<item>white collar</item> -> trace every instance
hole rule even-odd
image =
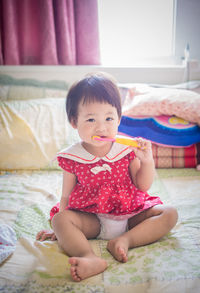
[[[57,157],[61,157],[70,159],[81,163],[88,164],[95,163],[99,161],[99,160],[103,160],[107,162],[114,162],[119,160],[125,156],[133,150],[127,146],[114,142],[108,154],[103,157],[98,157],[91,154],[85,150],[85,149],[80,142],[75,144],[70,147],[65,149],[58,153],[57,152]]]

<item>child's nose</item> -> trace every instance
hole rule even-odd
[[[103,122],[98,122],[96,129],[97,131],[101,131],[101,132],[105,130],[105,123]]]

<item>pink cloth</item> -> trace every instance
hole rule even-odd
[[[61,0],[57,1],[43,0],[0,0],[0,11],[2,20],[0,28],[0,65],[15,65],[32,64],[53,65],[64,64],[62,65],[91,64],[100,64],[98,24],[98,17],[97,0]]]
[[[98,214],[107,214],[115,216],[128,215],[132,214],[132,216],[141,212],[155,205],[162,203],[159,197],[154,197],[145,192],[143,192],[136,188],[132,182],[129,172],[129,167],[130,161],[136,157],[133,151],[119,160],[112,162],[106,162],[102,159],[95,163],[85,164],[62,157],[58,157],[60,167],[66,171],[75,174],[77,177],[77,183],[69,198],[69,203],[67,209],[73,209]],[[51,220],[59,210],[59,203],[53,207],[50,213]]]

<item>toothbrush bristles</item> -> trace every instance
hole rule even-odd
[[[106,137],[96,136],[91,137],[95,140],[102,141],[112,141],[112,142],[116,140],[113,138]]]

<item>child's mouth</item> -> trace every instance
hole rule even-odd
[[[115,141],[115,139],[105,136],[93,136],[92,139],[99,141],[111,141],[111,142]]]

